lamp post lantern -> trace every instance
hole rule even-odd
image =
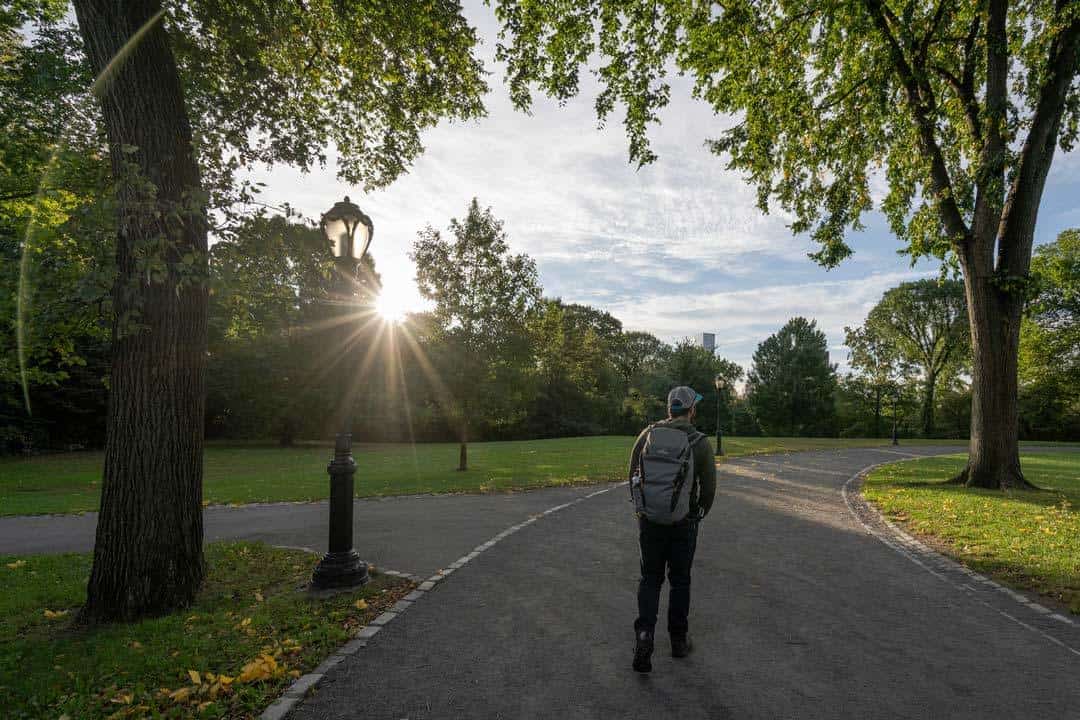
[[[351,451],[351,425],[350,398],[346,397],[341,427],[336,436],[333,456],[327,467],[330,482],[328,551],[312,573],[312,588],[319,590],[357,586],[368,581],[368,567],[353,547],[353,501],[356,464]],[[351,309],[354,284],[357,270],[370,244],[373,234],[373,225],[370,218],[346,197],[322,216],[321,229],[330,243],[337,265],[336,293],[345,313]],[[348,323],[341,323],[345,348],[350,339]]]
[[[723,392],[727,383],[725,378],[717,373],[714,379],[714,384],[717,391],[716,435],[716,448],[715,455],[720,456],[724,455],[722,447],[721,412],[721,407],[723,396]]]

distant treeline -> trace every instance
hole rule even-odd
[[[846,330],[852,371],[842,377],[830,363],[825,336],[811,319],[794,318],[758,346],[750,373],[689,340],[669,344],[646,332],[628,331],[608,311],[543,296],[532,259],[510,253],[500,221],[474,201],[463,219],[452,221],[448,232],[422,229],[413,247],[419,288],[433,303],[433,310],[392,325],[373,311],[381,280],[369,259],[364,262],[348,303],[340,302],[334,263],[320,231],[280,217],[249,219],[211,250],[210,309],[206,434],[216,439],[257,439],[281,443],[330,438],[347,415],[357,441],[463,441],[634,433],[665,414],[666,391],[676,384],[689,384],[705,396],[698,413],[698,427],[712,435],[718,419],[724,434],[889,437],[894,425],[901,436],[967,437],[970,422],[969,355],[962,285],[956,281],[906,283],[885,293],[862,326]],[[0,447],[5,452],[102,446],[109,374],[108,298],[82,302],[85,280],[71,270],[69,257],[58,274],[35,273],[30,279],[36,308],[32,326],[24,329],[26,372],[20,373],[13,326],[1,364]],[[1031,439],[1080,438],[1075,310],[1077,238],[1072,230],[1038,252],[1034,269],[1039,280],[1026,320],[1021,355],[1021,436]],[[18,276],[7,272],[4,293],[14,290]]]

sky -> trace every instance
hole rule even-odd
[[[488,116],[476,122],[444,123],[424,134],[425,151],[408,173],[386,189],[366,194],[337,180],[333,165],[305,175],[285,166],[259,172],[267,202],[288,202],[309,217],[317,217],[346,194],[374,219],[375,232],[371,252],[383,279],[388,309],[412,311],[425,307],[413,281],[414,269],[407,255],[418,231],[429,224],[444,230],[452,217],[462,217],[472,196],[504,222],[510,248],[535,258],[546,296],[598,306],[620,319],[627,330],[646,330],[669,342],[715,332],[718,354],[749,368],[756,345],[798,314],[815,320],[828,337],[832,360],[846,367],[843,327],[858,325],[885,290],[905,280],[937,276],[937,265],[926,261],[912,267],[880,213],[866,216],[867,230],[849,236],[856,253],[834,270],[824,270],[806,256],[817,248],[806,237],[793,237],[783,213],[763,214],[756,208],[754,190],[703,146],[706,139],[717,136],[731,121],[691,98],[689,83],[674,77],[671,102],[650,134],[658,160],[640,170],[628,162],[627,141],[618,114],[601,130],[593,110],[596,85],[582,78],[582,95],[561,107],[535,92],[531,116],[514,110],[502,80],[504,68],[493,60],[498,28],[492,9],[470,0],[464,10],[483,42],[479,52],[489,75]],[[1038,220],[1036,243],[1051,241],[1063,229],[1080,225],[1080,153],[1057,153]]]

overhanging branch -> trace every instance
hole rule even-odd
[[[889,48],[894,67],[904,87],[906,99],[915,121],[923,151],[931,158],[931,187],[934,192],[943,225],[953,241],[959,243],[967,242],[971,235],[956,202],[947,166],[935,136],[934,123],[928,112],[928,107],[920,91],[918,81],[897,40],[890,28],[886,14],[896,17],[878,0],[864,0],[864,4]]]

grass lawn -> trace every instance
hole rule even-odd
[[[255,717],[301,674],[309,671],[347,640],[352,633],[413,587],[401,579],[377,575],[361,590],[315,601],[298,590],[310,577],[315,558],[303,552],[282,550],[255,543],[222,543],[207,546],[208,577],[196,604],[186,611],[154,619],[90,629],[75,627],[71,619],[84,599],[91,562],[90,554],[67,554],[26,558],[0,557],[0,691],[0,704],[5,718],[242,717]]]
[[[602,436],[529,441],[474,443],[469,445],[470,471],[457,473],[458,445],[450,443],[416,444],[358,444],[353,449],[359,466],[356,478],[357,497],[441,492],[482,492],[601,482],[623,478],[633,438],[622,436]],[[213,504],[323,499],[329,493],[325,468],[331,452],[326,446],[308,445],[285,449],[270,446],[209,444],[205,454],[204,500]],[[103,455],[100,451],[39,456],[28,459],[0,459],[0,516],[90,511],[98,508]],[[886,439],[754,438],[723,438],[727,456],[888,444]]]
[[[864,495],[879,506],[887,516],[919,535],[925,536],[970,567],[1015,587],[1031,589],[1067,605],[1075,613],[1080,613],[1080,452],[1021,455],[1026,478],[1044,491],[1004,493],[943,484],[962,469],[966,456],[956,455],[891,464],[873,471],[864,485]]]

